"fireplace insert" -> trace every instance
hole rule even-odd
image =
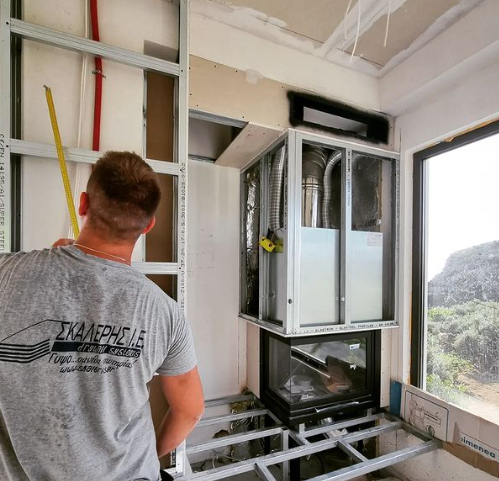
[[[265,405],[284,422],[291,426],[315,419],[330,417],[341,417],[344,413],[349,415],[379,406],[380,350],[380,331],[371,331],[315,336],[286,338],[267,331],[262,331],[261,398]]]

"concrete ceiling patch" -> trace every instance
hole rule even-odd
[[[484,0],[466,0],[458,3],[451,8],[440,17],[406,49],[401,51],[390,59],[380,71],[381,76],[385,75],[411,55],[424,46],[438,35],[446,30],[463,17]]]
[[[381,68],[389,62],[396,54],[406,49],[440,17],[451,8],[462,0],[408,0],[390,15],[389,31],[387,45],[383,46],[385,34],[387,16],[386,12],[372,24],[372,25],[359,39],[356,51],[356,55],[360,56]],[[353,44],[346,50],[351,54]]]
[[[358,29],[361,37],[375,22],[388,11],[388,0],[384,1],[376,0],[364,0],[361,4],[357,3],[352,7],[342,23],[333,32],[321,48],[317,49],[317,54],[329,57],[329,54],[339,49],[344,50],[350,45],[354,43],[357,36]],[[394,12],[404,4],[406,0],[391,0],[391,11]],[[360,12],[360,29],[359,26],[359,10]]]
[[[191,3],[191,11],[193,15],[198,15],[219,22],[281,45],[306,53],[313,53],[315,49],[320,43],[314,40],[292,32],[282,27],[282,22],[277,21],[276,17],[271,17],[260,11],[245,7],[240,7],[236,8],[228,6],[225,2],[209,0],[196,0]]]
[[[349,0],[252,0],[211,0],[212,2],[231,7],[235,9],[242,8],[248,8],[262,13],[271,19],[278,19],[282,23],[281,27],[289,31],[315,41],[322,44],[329,36],[332,31],[342,23],[343,19]],[[354,5],[358,0],[353,0],[352,4]]]

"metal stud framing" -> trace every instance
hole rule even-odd
[[[156,72],[176,78],[175,99],[176,112],[175,139],[176,164],[146,159],[156,173],[172,175],[177,178],[177,263],[141,262],[133,264],[143,274],[156,274],[177,275],[177,299],[182,308],[186,310],[186,235],[187,220],[186,211],[188,142],[189,36],[189,0],[179,0],[179,64],[170,62],[121,48],[108,45],[36,25],[11,17],[11,0],[0,0],[0,175],[0,253],[11,252],[12,195],[11,190],[11,155],[26,155],[36,158],[57,159],[56,149],[53,145],[11,138],[11,124],[12,120],[11,101],[12,90],[11,79],[11,44],[13,36],[47,44],[59,48],[97,56],[146,71]],[[64,147],[67,161],[81,162],[94,164],[102,153],[82,149]],[[176,453],[176,467],[169,471],[173,474],[183,474],[185,447],[181,446]]]
[[[277,481],[268,467],[282,463],[283,467],[281,474],[284,481],[289,479],[289,461],[331,449],[338,448],[350,457],[353,465],[314,477],[312,481],[346,481],[396,464],[440,448],[441,442],[407,424],[399,419],[384,413],[366,416],[306,429],[301,425],[295,430],[287,430],[265,407],[236,414],[239,419],[268,415],[273,418],[277,425],[271,428],[251,431],[188,446],[187,455],[230,446],[234,444],[276,435],[281,437],[281,450],[276,452],[193,474],[180,478],[181,481],[199,479],[205,481],[212,481],[231,478],[242,473],[255,472],[259,478],[268,481]],[[367,458],[354,447],[353,443],[382,435],[397,430],[402,430],[420,439],[421,443],[371,459]],[[207,402],[207,407],[239,402],[239,398],[226,398]],[[217,424],[226,424],[234,420],[235,413],[216,417]],[[320,435],[327,435],[327,439],[311,442],[309,438]],[[287,448],[289,437],[299,446],[292,448]],[[378,426],[359,429],[362,425],[378,422]],[[356,428],[353,432],[343,434],[339,432],[347,428]],[[213,416],[208,424],[216,424]],[[208,425],[202,421],[198,427]]]
[[[10,86],[11,80],[11,64],[10,60],[11,52],[11,40],[10,27],[11,5],[9,0],[2,0],[0,6],[0,93],[0,252],[11,252],[11,171],[10,150],[11,128],[11,90]]]
[[[112,61],[145,70],[172,76],[177,78],[176,98],[175,102],[177,109],[176,122],[176,163],[163,162],[152,160],[146,160],[156,172],[177,177],[178,187],[177,263],[157,263],[143,262],[134,264],[144,274],[174,274],[178,276],[177,296],[180,305],[185,309],[186,285],[186,210],[188,111],[188,0],[180,0],[179,59],[178,64],[135,52],[57,31],[29,23],[19,19],[11,18],[11,0],[1,0],[0,9],[0,60],[1,64],[0,81],[1,92],[0,97],[0,252],[11,252],[11,228],[12,210],[11,187],[11,154],[28,155],[37,158],[57,159],[55,146],[41,143],[11,138],[11,74],[10,70],[11,40],[13,35],[26,39],[47,44],[56,47],[102,57]],[[88,150],[64,147],[67,160],[94,164],[102,153]]]

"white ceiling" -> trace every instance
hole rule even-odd
[[[474,8],[481,0],[351,0],[349,12],[345,15],[350,0],[201,0],[203,4],[203,14],[217,20],[286,46],[313,54],[335,63],[378,77],[382,76]],[[390,11],[387,41],[384,47],[389,5]],[[355,56],[351,55],[357,38]]]

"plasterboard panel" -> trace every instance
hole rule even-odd
[[[355,55],[370,61],[380,68],[387,64],[395,55],[406,49],[440,17],[451,8],[462,1],[460,0],[408,0],[390,16],[389,32],[387,46],[383,47],[386,28],[387,15],[380,17],[359,39]],[[346,50],[351,54],[353,44]]]
[[[276,140],[283,131],[260,126],[253,124],[248,124],[239,134],[236,138],[216,161],[216,165],[231,167],[242,169],[246,165],[275,140]]]
[[[263,21],[283,28],[289,31],[319,42],[324,42],[339,25],[343,20],[349,0],[312,0],[227,0],[211,0],[217,3],[240,9],[246,9],[248,14],[255,16]],[[353,7],[357,0],[352,2]]]
[[[263,78],[251,78],[245,72],[205,60],[191,55],[190,66],[190,108],[196,109],[240,120],[254,122],[259,124],[283,128],[289,128],[289,102],[287,96],[288,91],[301,91],[288,85]]]
[[[188,200],[187,212],[188,232],[187,260],[189,321],[192,329],[198,362],[206,400],[240,393],[241,378],[245,379],[245,366],[240,365],[240,350],[241,331],[244,327],[238,322],[239,302],[239,242],[240,176],[238,170],[217,166],[204,162],[189,161],[188,166],[189,179],[187,196]]]

